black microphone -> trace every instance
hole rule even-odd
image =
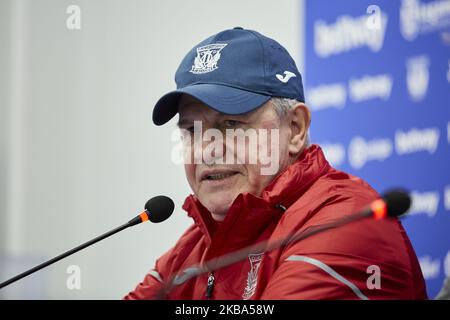
[[[313,226],[297,234],[292,234],[286,237],[270,242],[264,241],[212,259],[203,263],[186,268],[180,272],[169,276],[167,281],[158,296],[163,297],[169,293],[173,288],[185,282],[190,279],[205,273],[209,273],[243,260],[247,259],[248,255],[254,253],[264,253],[304,239],[324,231],[366,218],[371,217],[377,220],[381,219],[398,217],[407,212],[411,204],[411,199],[406,191],[399,189],[394,189],[385,193],[381,198],[374,201],[361,211],[322,225]]]
[[[22,273],[0,284],[0,289],[11,284],[16,281],[25,277],[66,257],[71,255],[97,242],[113,235],[129,227],[139,224],[148,220],[154,223],[158,223],[163,221],[170,217],[174,209],[174,202],[169,197],[163,196],[156,196],[147,201],[145,205],[145,210],[140,214],[131,220],[124,224],[89,241],[49,260]]]

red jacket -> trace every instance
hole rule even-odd
[[[303,240],[263,254],[256,253],[245,260],[213,272],[214,282],[210,287],[210,299],[425,299],[426,295],[424,280],[415,254],[406,233],[397,219],[381,220],[366,219],[320,233]],[[174,247],[157,260],[155,267],[134,290],[127,295],[124,299],[152,299],[157,297],[163,281],[167,279],[172,273],[263,240],[278,239],[287,235],[320,225],[360,210],[379,196],[369,185],[360,179],[332,168],[326,160],[319,146],[313,145],[304,151],[301,157],[266,187],[260,197],[249,194],[241,194],[237,197],[223,222],[217,223],[195,197],[191,195],[186,200],[182,208],[196,221],[183,235]],[[175,287],[165,298],[170,299],[205,299],[209,275],[205,274]],[[374,277],[379,270],[379,283]],[[288,209],[284,212],[280,208],[280,204]]]

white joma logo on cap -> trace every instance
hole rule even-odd
[[[228,44],[212,44],[204,46],[197,48],[197,54],[194,59],[194,63],[190,71],[192,73],[196,74],[200,74],[207,73],[213,71],[218,68],[217,64],[221,56],[220,51]]]
[[[287,83],[291,78],[296,77],[296,74],[292,72],[288,71],[284,71],[284,74],[285,76],[278,74],[276,74],[277,79],[282,82],[285,83]]]

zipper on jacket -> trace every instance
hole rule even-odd
[[[214,274],[215,273],[211,272],[208,278],[206,291],[205,296],[208,300],[211,298],[214,286],[215,279]]]

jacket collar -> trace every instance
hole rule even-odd
[[[260,197],[249,193],[242,193],[236,198],[223,221],[219,223],[214,220],[209,212],[194,195],[187,196],[182,208],[194,219],[195,223],[204,234],[210,245],[208,256],[212,257],[236,250],[253,242],[271,222],[278,220],[283,213],[279,204],[288,209],[319,177],[329,170],[330,166],[326,160],[320,147],[316,145],[310,145],[302,154],[297,161],[290,165],[265,188]]]

